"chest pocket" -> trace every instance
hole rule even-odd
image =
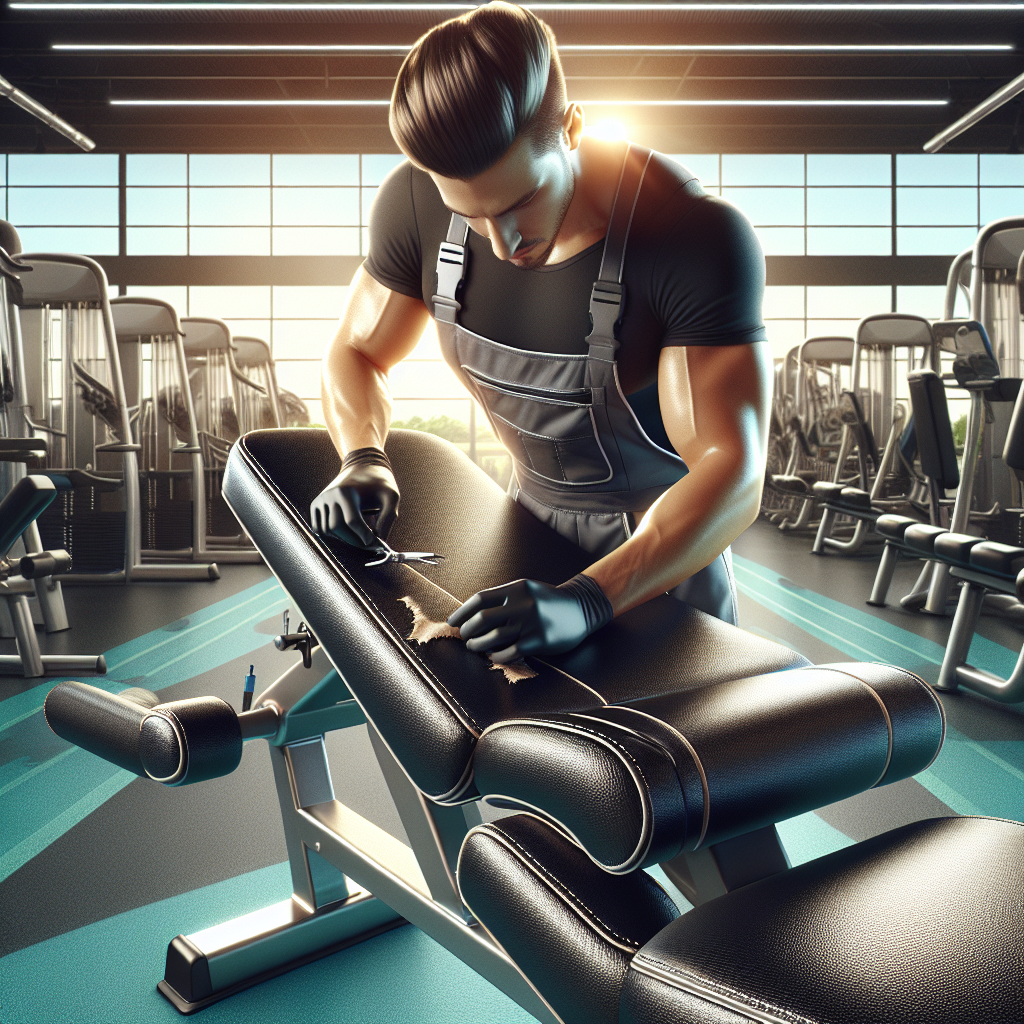
[[[479,400],[486,410],[500,441],[521,468],[544,480],[564,485],[577,486],[605,483],[613,477],[613,470],[600,439],[597,418],[604,419],[604,388],[555,389],[524,385],[495,379],[463,365],[463,370],[471,380]]]

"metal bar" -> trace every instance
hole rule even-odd
[[[1024,91],[1024,74],[1021,74],[998,90],[958,120],[924,144],[923,148],[926,153],[936,153],[951,140]]]
[[[86,152],[90,152],[96,148],[96,144],[89,138],[74,128],[66,122],[0,76],[0,95],[5,96],[43,122],[68,138]]]

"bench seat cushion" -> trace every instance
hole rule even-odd
[[[912,526],[919,525],[921,521],[905,516],[888,513],[880,516],[875,523],[875,529],[880,535],[892,540],[901,541],[907,529]]]
[[[953,565],[964,566],[969,565],[970,553],[976,545],[983,542],[983,538],[969,535],[946,532],[936,537],[934,543],[933,553],[936,558]]]
[[[932,819],[910,824],[729,893],[688,912],[660,932],[633,959],[622,994],[621,1024],[698,1024],[746,1024],[750,1021],[910,1024],[1000,1022],[1020,1020],[1024,1011],[1024,903],[1024,825],[1014,821],[968,817]]]
[[[921,555],[931,555],[934,549],[936,538],[944,533],[948,532],[945,528],[926,524],[917,524],[908,528],[904,534],[903,541],[904,545],[908,550]]]
[[[995,575],[1004,579],[1015,579],[1024,567],[1024,548],[990,541],[984,541],[972,547],[969,557],[970,568]]]
[[[560,584],[591,564],[594,558],[536,519],[458,449],[434,435],[412,431],[391,430],[386,447],[401,493],[401,510],[388,542],[398,551],[432,551],[446,556],[439,565],[389,564],[367,568],[367,553],[315,535],[309,526],[309,504],[339,471],[339,459],[325,429],[261,430],[246,435],[232,448],[224,480],[224,495],[364,711],[417,787],[439,802],[456,803],[474,798],[472,753],[480,733],[496,721],[533,714],[580,711],[807,664],[806,659],[787,648],[721,621],[664,594],[620,616],[569,653],[528,662],[537,675],[512,685],[484,656],[470,652],[458,638],[411,643],[413,613],[401,599],[410,597],[433,622],[445,618],[476,591],[525,577]]]
[[[707,686],[690,692],[576,713],[511,719],[493,725],[481,735],[475,757],[476,785],[489,802],[541,813],[572,835],[599,866],[617,875],[713,844],[919,772],[935,758],[943,738],[944,720],[941,704],[927,683],[903,669],[875,664],[840,664],[805,668]]]

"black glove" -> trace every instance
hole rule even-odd
[[[343,460],[341,472],[312,502],[310,508],[310,521],[315,532],[338,539],[349,545],[371,551],[380,549],[377,537],[386,539],[398,513],[399,491],[387,457],[381,449],[371,447],[350,451]]]
[[[487,653],[495,663],[510,663],[528,655],[554,654],[573,649],[587,636],[611,620],[614,613],[611,604],[598,583],[591,577],[581,574],[560,586],[524,579],[476,593],[447,619],[448,624],[457,627],[469,650]]]

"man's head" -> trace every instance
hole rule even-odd
[[[415,164],[430,173],[448,207],[466,216],[474,230],[490,237],[496,254],[523,267],[537,265],[547,258],[573,193],[574,178],[566,153],[577,144],[583,116],[574,104],[567,108],[564,81],[551,29],[529,12],[499,0],[435,27],[415,44],[399,72],[391,102],[390,125],[396,142]]]

